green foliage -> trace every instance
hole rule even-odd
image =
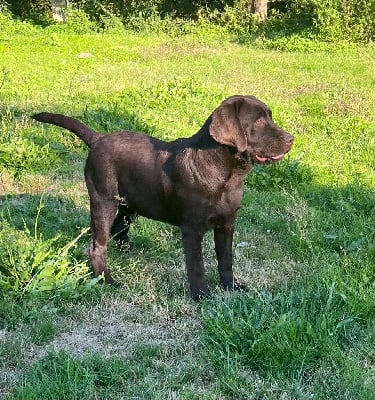
[[[199,10],[198,15],[198,21],[200,26],[203,26],[208,23],[223,28],[228,33],[242,37],[251,33],[255,33],[260,29],[259,23],[256,17],[248,12],[248,2],[245,0],[238,0],[231,4],[226,4],[221,8],[216,8],[212,9],[208,8]]]
[[[229,1],[217,0],[212,1],[202,0],[189,1],[185,0],[174,0],[170,1],[158,0],[147,1],[147,0],[130,1],[116,0],[106,0],[98,2],[97,0],[71,0],[71,4],[77,7],[84,9],[87,14],[94,20],[98,21],[101,15],[108,11],[116,15],[121,17],[125,22],[134,17],[140,16],[147,18],[155,15],[159,15],[163,18],[166,16],[185,19],[197,19],[198,14],[203,10],[221,12],[227,7],[232,7],[236,1],[230,0]],[[243,4],[245,0],[240,0]]]
[[[343,40],[364,41],[375,40],[375,1],[357,0],[340,1],[326,0],[314,0],[313,3],[315,10],[314,26],[318,33],[319,37],[330,41]]]
[[[58,24],[57,26],[63,29],[64,32],[68,32],[78,34],[82,34],[89,33],[95,30],[95,26],[94,22],[90,20],[88,16],[83,10],[76,8],[70,7],[65,8],[63,12],[65,20],[64,24]]]
[[[8,9],[7,7],[0,5],[0,32],[10,34],[25,34],[36,31],[36,27],[30,23],[21,23],[15,20],[14,17]],[[0,88],[1,90],[1,85]]]
[[[171,36],[179,36],[183,34],[186,34],[191,32],[194,25],[191,21],[178,18],[174,18],[168,15],[163,17],[158,13],[151,13],[148,15],[146,15],[141,12],[138,15],[130,16],[126,22],[126,27],[136,32],[150,33],[167,34]]]
[[[76,7],[68,6],[62,10],[64,21],[63,23],[54,24],[51,30],[60,31],[68,33],[83,34],[97,31],[101,32],[122,33],[124,30],[124,26],[122,20],[116,15],[108,9],[102,6],[98,3],[94,3],[97,4],[102,12],[95,14],[95,19],[90,15],[84,7]]]
[[[292,34],[304,34],[304,35],[312,29],[315,13],[313,0],[299,0],[295,1],[289,0],[273,0],[268,3],[268,17],[262,26],[262,32],[271,38],[280,36],[287,37]]]
[[[123,33],[124,31],[124,26],[123,22],[120,17],[111,12],[110,12],[106,9],[105,9],[103,14],[100,14],[98,24],[101,30],[108,33]]]
[[[72,0],[71,3],[74,7],[82,9],[93,21],[100,22],[101,17],[109,13],[121,17],[124,22],[130,17],[136,16],[141,14],[147,17],[158,12],[158,0],[148,1],[144,0],[136,1],[108,0],[106,0],[99,2],[95,0]]]
[[[292,34],[297,35],[308,36],[312,34],[318,36],[320,40],[331,41],[370,41],[375,39],[375,2],[362,0],[361,1],[353,0],[314,0],[280,1],[276,0],[270,3],[270,8],[269,17],[264,26],[264,31],[272,38],[275,36],[288,36]]]
[[[44,141],[31,137],[27,134],[29,125],[29,119],[21,112],[7,109],[0,111],[0,171],[6,170],[14,175],[18,176],[26,171],[37,170],[47,164],[51,167],[57,164],[58,160],[58,151],[52,150],[49,144]],[[10,79],[9,72],[3,69],[3,83],[7,84]],[[15,30],[19,33],[28,34],[30,31],[19,31]],[[12,30],[7,30],[5,33],[16,32]],[[22,24],[14,24],[17,25],[24,25]]]
[[[282,160],[284,161],[271,165],[265,165],[255,164],[251,174],[248,174],[245,179],[245,183],[250,189],[265,190],[273,190],[276,188],[283,188],[288,189],[303,184],[309,184],[312,180],[312,175],[311,171],[304,169],[302,163],[296,160]]]
[[[51,0],[7,0],[7,3],[11,12],[16,16],[24,20],[31,20],[39,24],[45,25],[52,22],[52,15]]]
[[[184,0],[167,2],[161,0],[124,2],[119,0],[111,1],[84,0],[84,1],[73,0],[65,11],[66,22],[62,25],[66,26],[67,31],[82,34],[93,30],[122,32],[124,28],[142,31],[162,32],[175,35],[179,35],[191,32],[193,26],[205,30],[209,26],[214,26],[243,40],[253,40],[253,35],[264,36],[269,40],[292,37],[294,42],[297,36],[305,39],[318,38],[325,41],[349,41],[358,42],[375,40],[375,1],[342,0],[338,1],[326,0],[269,1],[268,19],[262,23],[248,11],[248,0],[237,0],[208,2],[204,1],[188,2]],[[50,1],[40,0],[36,2],[23,0],[11,2],[10,9],[16,16],[46,25],[52,23]]]
[[[48,158],[49,150],[48,144],[41,147],[26,139],[17,139],[7,143],[0,143],[0,170],[4,168],[12,172],[17,175],[24,170],[30,170],[40,165],[41,160]]]
[[[49,239],[44,239],[36,235],[36,228],[33,236],[26,228],[24,232],[16,231],[2,220],[0,234],[0,253],[1,257],[0,274],[0,289],[5,293],[19,298],[34,297],[50,298],[59,296],[75,298],[84,294],[97,281],[93,279],[88,279],[90,272],[86,261],[77,261],[70,254],[77,242],[87,230],[83,231],[76,239],[64,246],[58,245],[59,236]]]

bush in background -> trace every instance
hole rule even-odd
[[[343,40],[362,41],[370,41],[375,39],[375,2],[362,0],[308,0],[286,1],[274,0],[269,3],[269,18],[266,22],[265,27],[268,32],[283,34],[293,34],[302,32],[316,35],[321,39],[329,41]]]
[[[52,8],[50,0],[7,0],[4,4],[7,4],[9,9],[12,13],[14,15],[22,20],[31,20],[36,23],[43,25],[47,25],[52,22]]]
[[[190,2],[183,0],[154,0],[150,1],[142,0],[137,1],[111,0],[70,0],[70,5],[80,13],[78,17],[72,10],[67,13],[68,17],[71,21],[77,21],[78,26],[83,12],[94,25],[89,29],[100,30],[118,30],[122,23],[126,28],[141,30],[145,28],[169,32],[171,23],[176,25],[171,31],[185,33],[189,31],[185,25],[193,21],[205,27],[207,24],[219,26],[234,34],[242,36],[260,34],[272,38],[278,38],[297,34],[306,37],[313,37],[328,41],[348,40],[359,42],[375,40],[375,1],[355,0],[270,0],[268,4],[268,19],[263,22],[258,21],[254,16],[249,13],[249,0],[220,0],[210,1],[198,0]],[[9,8],[12,13],[23,20],[31,20],[39,24],[51,23],[51,4],[49,0],[8,0]],[[77,33],[83,33],[79,28]]]
[[[338,1],[328,0],[313,0],[314,7],[315,11],[314,26],[320,37],[326,40],[332,41],[350,38],[352,41],[369,41],[375,39],[375,1],[355,0]]]

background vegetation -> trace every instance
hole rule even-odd
[[[357,0],[269,0],[268,5],[268,19],[260,23],[254,16],[249,14],[249,0],[217,0],[213,1],[201,0],[192,1],[180,0],[125,1],[121,0],[72,0],[68,3],[76,9],[83,11],[93,23],[92,29],[106,29],[110,20],[118,19],[124,26],[137,29],[144,26],[146,20],[150,21],[161,20],[168,21],[172,18],[180,27],[194,21],[208,21],[237,34],[245,35],[254,34],[261,34],[272,37],[298,34],[308,38],[317,37],[321,40],[333,41],[337,40],[368,41],[375,40],[375,1]],[[45,24],[51,21],[51,4],[49,0],[8,0],[9,8],[12,13],[23,20],[31,20],[35,22]]]
[[[373,2],[306,2],[270,2],[269,20],[261,26],[243,10],[245,2],[189,3],[170,3],[131,2],[128,16],[108,3],[83,2],[84,8],[69,8],[65,24],[54,23],[39,10],[15,18],[15,2],[0,12],[0,396],[9,399],[198,399],[375,399],[375,257],[374,90],[375,51],[371,39]],[[126,254],[111,246],[109,263],[115,277],[122,283],[122,288],[107,288],[90,277],[85,250],[89,240],[88,200],[82,173],[87,148],[65,130],[35,123],[28,117],[34,112],[46,110],[69,114],[104,132],[127,129],[141,130],[165,140],[193,134],[224,97],[238,93],[255,95],[270,105],[276,122],[295,135],[295,146],[287,158],[275,166],[258,167],[246,178],[243,205],[239,215],[234,242],[236,276],[252,289],[248,294],[221,293],[218,282],[211,234],[205,240],[207,275],[215,297],[197,305],[189,301],[179,231],[173,227],[140,218],[131,230],[133,248]],[[346,13],[345,28],[341,18]]]

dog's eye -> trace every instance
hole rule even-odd
[[[255,125],[255,126],[259,127],[263,127],[265,124],[265,120],[262,118],[260,118],[256,120]]]

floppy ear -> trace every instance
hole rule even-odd
[[[238,111],[239,107],[242,102],[241,98],[230,98],[224,101],[214,112],[212,115],[212,120],[209,128],[209,132],[213,139],[219,143],[222,144],[234,147],[241,153],[247,149],[247,141],[246,136],[241,126],[238,116]]]

